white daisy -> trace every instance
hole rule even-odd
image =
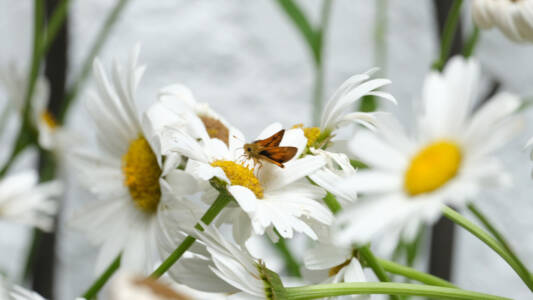
[[[334,93],[330,99],[326,104],[322,115],[320,128],[316,127],[303,128],[305,135],[308,139],[308,146],[312,154],[322,156],[329,162],[326,166],[318,170],[309,176],[311,180],[328,191],[334,194],[342,205],[355,201],[357,197],[357,191],[349,187],[345,187],[341,190],[336,183],[343,178],[353,174],[355,170],[345,154],[323,150],[330,147],[332,139],[336,138],[337,130],[342,127],[355,124],[359,124],[373,129],[374,113],[360,112],[350,112],[353,108],[355,102],[361,99],[365,96],[371,96],[380,97],[396,104],[395,98],[390,94],[386,92],[377,90],[391,83],[390,80],[381,78],[373,79],[370,77],[377,69],[373,69],[365,73],[354,75],[345,81]],[[337,136],[336,142],[340,142]]]
[[[451,58],[443,73],[432,72],[426,77],[421,104],[422,112],[417,116],[418,126],[415,134],[407,135],[397,121],[388,115],[377,115],[376,124],[377,132],[359,131],[350,143],[352,152],[365,163],[369,165],[371,169],[359,171],[344,183],[357,189],[366,197],[346,209],[338,216],[336,242],[345,245],[379,240],[382,253],[390,253],[401,236],[407,240],[412,240],[421,222],[431,224],[438,219],[443,204],[461,206],[473,198],[483,189],[508,184],[510,179],[503,171],[501,164],[492,154],[516,134],[522,128],[522,118],[514,114],[521,102],[516,96],[506,93],[497,94],[475,112],[471,112],[478,92],[479,65],[473,60],[465,61],[462,57]]]
[[[190,298],[180,293],[167,285],[149,277],[137,276],[123,272],[118,274],[111,283],[109,292],[110,292],[110,300],[189,300]]]
[[[495,26],[499,28],[510,40],[517,42],[529,42],[533,41],[533,1],[529,0],[474,0],[472,4],[472,12],[474,20],[478,27],[485,29],[489,29]]]
[[[249,254],[245,247],[242,247],[225,239],[219,231],[213,226],[204,226],[205,232],[196,231],[195,234],[203,248],[203,257],[195,257],[186,259],[175,265],[171,268],[169,273],[171,277],[192,287],[207,292],[213,292],[230,293],[229,299],[266,299],[265,294],[266,283],[262,279],[263,277],[261,273],[264,267]]]
[[[62,190],[61,183],[54,181],[38,184],[38,173],[32,170],[13,175],[9,175],[0,181],[0,219],[31,225],[39,228],[45,231],[50,231],[53,229],[54,219],[53,217],[57,209],[57,202],[51,198],[61,195]]]
[[[156,134],[160,135],[166,126],[180,126],[187,127],[190,119],[194,117],[199,118],[210,138],[218,138],[228,145],[229,136],[229,132],[231,125],[221,116],[209,107],[207,103],[197,102],[191,90],[185,86],[180,84],[174,84],[164,88],[159,91],[159,96],[156,103],[151,106],[147,112],[147,116],[150,118],[153,129]],[[188,128],[192,130],[188,132],[196,138],[200,138],[199,133],[192,128]],[[162,148],[165,149],[164,138],[162,141]]]
[[[122,252],[122,266],[141,272],[149,272],[158,257],[155,247],[158,207],[171,196],[169,185],[162,177],[172,178],[177,171],[175,161],[162,159],[159,142],[154,137],[149,122],[141,123],[134,101],[136,89],[145,68],[137,64],[140,47],[137,46],[133,51],[127,66],[114,65],[110,81],[100,61],[95,59],[94,68],[97,89],[87,104],[89,111],[95,122],[99,149],[98,154],[78,152],[73,154],[72,161],[79,171],[81,182],[98,197],[99,201],[90,204],[74,218],[74,225],[88,234],[91,240],[102,246],[96,263],[96,272],[101,272],[118,254]]]
[[[329,241],[325,240],[318,243],[318,245],[305,253],[304,260],[305,267],[310,270],[325,271],[323,283],[361,282],[367,282],[362,266],[355,254],[357,253],[350,247],[340,247],[336,246]],[[352,295],[345,298],[360,299],[370,299],[370,295]]]
[[[35,88],[33,96],[31,100],[31,120],[37,129],[39,134],[38,141],[40,146],[47,150],[61,151],[66,149],[75,135],[59,125],[54,117],[47,109],[49,100],[49,84],[45,77],[39,76],[35,84]],[[24,108],[24,100],[27,89],[27,81],[26,76],[17,69],[13,63],[7,67],[0,70],[0,83],[5,90],[7,103],[0,119],[0,127],[7,122],[8,117],[14,115],[21,115]]]
[[[243,161],[244,149],[244,136],[237,130],[230,127],[229,142],[228,146],[218,139],[210,139],[205,131],[201,134],[202,138],[198,141],[182,129],[169,127],[165,134],[171,151],[185,156],[189,158],[186,171],[203,180],[208,180],[216,176],[229,183],[228,190],[233,196],[239,205],[236,217],[230,220],[235,223],[234,228],[242,231],[237,234],[236,239],[243,241],[251,234],[251,230],[260,235],[266,233],[274,239],[278,236],[274,235],[274,228],[285,238],[292,238],[295,231],[304,233],[316,240],[316,235],[307,222],[317,222],[328,225],[332,222],[332,216],[328,209],[318,202],[325,194],[323,190],[306,181],[304,177],[326,164],[323,158],[310,156],[302,158],[298,158],[306,146],[306,140],[301,129],[292,129],[286,131],[279,146],[293,146],[298,148],[297,153],[293,159],[286,163],[284,169],[265,162],[262,167],[254,170],[247,167]],[[281,124],[273,124],[263,131],[257,139],[264,139],[281,130]],[[204,127],[201,123],[195,127]],[[231,211],[231,207],[225,210]]]

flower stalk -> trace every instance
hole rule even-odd
[[[452,288],[456,288],[456,286],[449,282],[440,278],[417,270],[388,260],[382,259],[377,258],[377,260],[382,267],[385,271],[391,273],[405,277],[428,285],[445,287]]]
[[[285,288],[286,300],[307,299],[313,299],[346,295],[361,294],[383,294],[427,297],[433,299],[477,300],[510,300],[508,298],[459,289],[443,287],[413,284],[381,282],[368,282],[364,283],[359,282],[355,283],[348,283],[326,284]]]
[[[225,182],[217,178],[211,179],[211,184],[219,191],[219,195],[215,201],[211,206],[204,214],[201,219],[202,223],[209,225],[222,210],[225,206],[231,202],[233,198],[226,189],[226,185]],[[150,276],[154,278],[159,278],[176,262],[180,259],[183,254],[193,245],[196,240],[197,239],[189,235],[183,241],[161,264]],[[201,224],[197,222],[195,228],[200,231],[204,230]]]
[[[522,280],[528,287],[533,292],[533,281],[531,275],[525,270],[521,267],[521,263],[516,260],[497,240],[483,230],[478,226],[468,220],[450,207],[444,206],[442,210],[444,215],[449,219],[458,225],[462,227],[471,233],[482,241],[493,250],[508,263],[508,264],[519,276]]]
[[[454,0],[454,1],[450,10],[443,30],[440,54],[439,58],[434,62],[432,68],[441,72],[450,53],[452,43],[457,27],[460,15],[460,11],[462,4],[463,0]]]

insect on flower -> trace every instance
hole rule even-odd
[[[284,128],[270,137],[262,140],[257,140],[251,143],[244,144],[244,156],[248,159],[253,160],[254,164],[258,164],[262,166],[261,160],[265,160],[278,166],[284,168],[283,164],[293,158],[297,152],[297,147],[288,146],[280,147],[279,145],[284,135],[285,131]]]

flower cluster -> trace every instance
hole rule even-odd
[[[248,137],[228,119],[204,102],[197,101],[189,88],[179,82],[160,88],[147,109],[141,112],[136,103],[145,68],[140,62],[140,46],[135,46],[128,59],[109,66],[98,58],[93,61],[94,88],[86,100],[86,107],[94,122],[96,148],[61,125],[48,110],[49,87],[45,79],[38,77],[28,83],[13,66],[0,73],[0,81],[10,100],[0,120],[2,128],[12,114],[30,137],[21,136],[19,140],[32,139],[41,152],[52,155],[64,167],[73,170],[78,180],[95,198],[70,217],[68,224],[85,235],[99,250],[93,270],[98,278],[79,300],[91,299],[118,268],[119,274],[113,278],[108,294],[111,300],[218,299],[299,299],[340,296],[367,300],[372,293],[436,296],[458,299],[501,299],[492,296],[458,289],[449,282],[387,260],[407,245],[414,246],[424,227],[432,225],[444,215],[470,231],[502,257],[533,292],[531,274],[499,233],[481,218],[491,234],[486,233],[451,208],[476,210],[473,205],[482,191],[510,186],[513,180],[496,153],[525,127],[520,111],[523,104],[519,96],[502,90],[483,100],[481,67],[476,59],[460,56],[441,58],[426,76],[408,128],[391,113],[353,111],[365,97],[398,105],[396,98],[385,89],[392,81],[376,76],[376,69],[351,76],[342,83],[325,104],[318,126],[309,126],[295,120],[290,124],[272,123],[252,138]],[[53,230],[62,185],[55,180],[45,181],[34,169],[6,175],[10,161],[0,171],[0,219],[30,225],[45,231]],[[472,5],[473,18],[480,29],[499,27],[507,37],[518,42],[533,41],[533,1],[475,0]],[[43,299],[40,295],[8,282],[0,275],[0,299]],[[276,247],[286,261],[285,269],[276,265],[264,251],[265,244]],[[406,276],[429,286],[390,283],[387,272]],[[291,247],[303,240],[308,244],[295,252]],[[371,283],[370,268],[383,284]],[[25,148],[17,143],[15,151]]]

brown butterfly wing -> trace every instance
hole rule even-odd
[[[294,157],[297,151],[297,147],[292,147],[268,147],[264,149],[260,153],[261,157],[266,159],[271,162],[283,168],[283,163],[288,161]]]
[[[253,143],[258,145],[262,147],[275,147],[279,145],[284,135],[285,129],[282,129],[268,138],[261,140],[257,140],[253,142]]]

